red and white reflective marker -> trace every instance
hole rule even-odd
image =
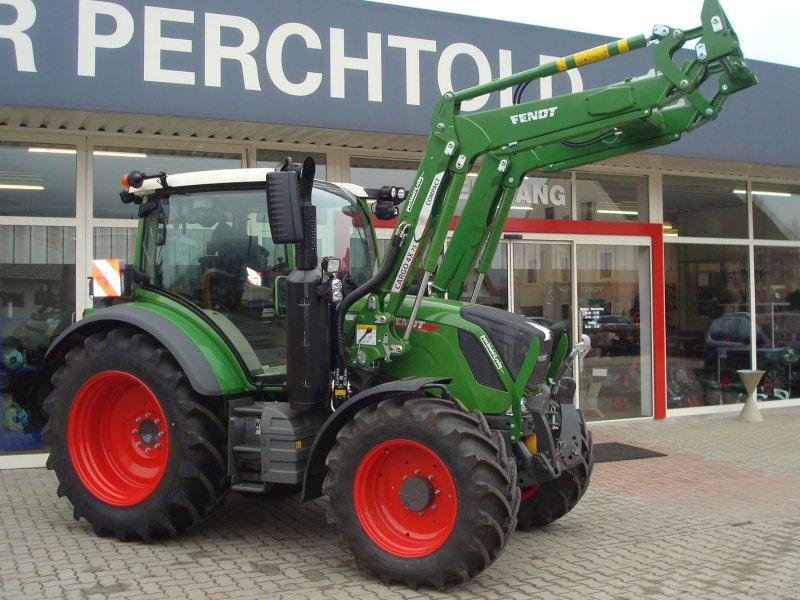
[[[97,260],[93,260],[92,266],[93,288],[93,296],[96,298],[113,297],[118,297],[122,295],[122,286],[120,270],[120,259],[101,259]]]

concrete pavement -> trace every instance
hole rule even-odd
[[[68,501],[56,498],[56,476],[43,469],[0,471],[0,599],[43,598],[91,599],[108,598],[159,598],[203,600],[266,598],[330,599],[385,598],[524,598],[528,599],[753,598],[792,600],[800,599],[800,408],[763,409],[764,423],[739,423],[734,413],[676,418],[661,422],[644,421],[590,425],[596,442],[618,441],[658,450],[666,457],[597,464],[589,490],[576,509],[557,523],[536,532],[517,532],[498,561],[476,579],[444,593],[428,589],[410,590],[398,585],[387,587],[361,574],[348,551],[338,547],[336,532],[325,523],[325,499],[299,506],[294,497],[264,498],[231,494],[226,504],[206,522],[181,538],[148,544],[96,537],[87,521],[74,522]]]

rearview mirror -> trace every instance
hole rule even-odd
[[[297,174],[293,171],[277,171],[267,173],[266,182],[266,190],[267,208],[272,239],[275,244],[297,243],[303,241],[303,234],[300,203],[299,198],[299,188]]]

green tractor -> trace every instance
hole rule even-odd
[[[658,25],[651,35],[619,40],[469,90],[445,94],[435,109],[425,156],[409,191],[390,187],[373,190],[315,181],[313,160],[282,162],[275,170],[247,169],[180,174],[132,172],[124,178],[121,201],[138,205],[140,218],[135,261],[118,272],[101,263],[93,283],[94,308],[53,342],[47,356],[54,389],[44,405],[50,417],[44,437],[51,450],[48,465],[58,475],[59,490],[98,533],[147,540],[186,531],[220,506],[228,490],[262,493],[278,488],[300,489],[302,502],[328,495],[330,516],[361,567],[382,580],[443,587],[477,576],[500,555],[513,531],[546,525],[566,515],[586,492],[593,466],[591,437],[574,402],[576,383],[569,375],[573,358],[589,350],[585,339],[569,350],[567,337],[509,312],[473,303],[495,252],[513,197],[525,174],[534,169],[555,171],[670,142],[715,118],[730,94],[756,84],[718,0],[705,0],[702,26],[687,32]],[[652,44],[656,69],[648,75],[552,99],[522,100],[525,86],[537,79]],[[515,105],[467,114],[461,113],[462,102],[516,85]],[[445,243],[466,176],[477,167],[479,172],[447,247]],[[379,257],[372,219],[396,221],[388,249]],[[697,41],[690,59],[676,65],[672,56],[689,41]],[[699,89],[712,78],[717,88],[708,98]],[[476,288],[464,289],[477,271]]]

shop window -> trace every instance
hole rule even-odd
[[[256,153],[257,162],[256,166],[260,168],[273,168],[286,157],[290,156],[294,162],[301,163],[308,156],[312,156],[315,161],[315,179],[320,180],[327,180],[326,154],[282,150],[258,149]]]
[[[776,240],[800,240],[800,187],[752,182],[752,187],[754,233],[755,239]]]
[[[93,239],[93,258],[97,259],[114,258],[120,259],[126,264],[132,264],[135,257],[135,251],[137,231],[135,228],[111,227],[95,227]]]
[[[744,246],[700,244],[665,244],[665,293],[667,344],[667,400],[669,408],[676,408],[744,402],[744,388],[736,370],[751,368],[751,350],[748,257],[748,249]]]
[[[77,151],[74,147],[27,143],[13,143],[3,142],[0,147],[0,215],[5,216],[40,217],[74,217],[76,213],[76,171]]]
[[[93,150],[93,217],[98,218],[138,219],[138,208],[135,204],[122,204],[119,195],[121,188],[120,177],[135,169],[149,174],[163,172],[169,174],[216,169],[241,168],[241,155],[234,153],[204,152],[200,151],[104,148],[98,147]]]
[[[509,274],[508,257],[508,244],[502,241],[496,250],[488,271],[482,281],[476,297],[476,303],[494,307],[504,310],[508,310],[509,306],[508,278]],[[473,268],[466,282],[460,301],[470,302],[474,294],[478,280],[477,268]]]
[[[563,332],[571,336],[570,316],[571,292],[571,281],[563,278],[564,271],[569,270],[570,258],[570,244],[554,242],[518,242],[513,244],[513,264],[514,296],[513,311],[527,316],[530,321],[549,328],[558,333]]]
[[[746,184],[742,181],[672,176],[664,176],[663,181],[664,236],[730,238],[748,238],[748,224],[746,194]]]
[[[350,164],[350,181],[366,188],[379,188],[387,185],[403,187],[409,190],[413,187],[413,181],[418,169],[418,162],[377,158],[367,158],[353,157]]]
[[[50,389],[49,376],[42,371],[44,355],[52,340],[69,326],[75,317],[75,229],[71,227],[55,227],[20,225],[0,225],[0,295],[2,302],[0,309],[0,398],[2,405],[2,418],[0,422],[0,453],[34,451],[41,449],[41,430],[46,420],[41,406]]]
[[[756,296],[756,314],[755,331],[757,368],[766,372],[758,389],[759,400],[783,399],[800,396],[800,248],[755,247],[755,272],[754,281]]]
[[[577,201],[578,219],[587,221],[648,222],[648,177],[616,175],[606,175],[577,173]]]

